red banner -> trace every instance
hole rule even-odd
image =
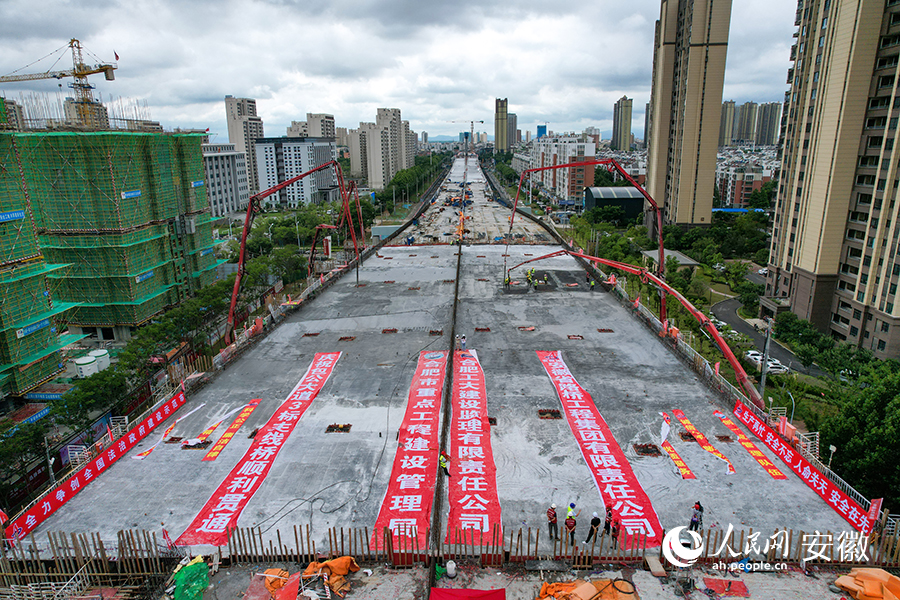
[[[216,459],[259,404],[262,399],[254,399],[244,407],[235,419],[220,437],[203,458],[202,461],[214,461]],[[208,435],[213,432],[210,430],[206,430],[210,432],[201,434],[201,441],[205,439],[204,434]],[[213,430],[218,424],[212,428]]]
[[[260,401],[260,399],[255,399],[246,405],[238,407],[229,412],[222,418],[204,430],[195,440],[201,443],[207,440],[212,434],[228,417],[237,412],[247,409],[251,405],[255,407]],[[182,444],[185,445],[186,441],[183,441]]]
[[[683,459],[677,452],[672,445],[666,438],[670,430],[670,418],[668,414],[664,412],[660,413],[664,419],[664,423],[661,432],[662,441],[660,445],[673,461],[683,479],[695,479],[695,476]]]
[[[739,421],[743,423],[768,447],[778,456],[811,488],[833,509],[841,515],[856,529],[866,536],[870,533],[872,522],[864,510],[831,481],[823,475],[805,458],[798,452],[783,442],[774,431],[741,402],[737,401],[733,412]]]
[[[711,444],[704,434],[699,431],[686,417],[684,413],[679,409],[673,409],[673,414],[686,430],[690,433],[703,449],[726,463],[727,467],[726,474],[735,474],[735,469],[730,460]]]
[[[614,515],[628,533],[646,535],[646,547],[658,547],[662,544],[663,530],[651,502],[632,471],[626,458],[589,394],[576,381],[563,360],[559,351],[536,351],[557,391],[568,421],[582,454],[593,476],[598,490],[605,505],[612,507]]]
[[[869,520],[873,522],[878,521],[881,516],[881,509],[883,502],[883,498],[882,498],[872,500],[870,504],[870,508],[867,514]]]
[[[30,509],[21,515],[5,529],[5,535],[8,540],[17,540],[23,538],[54,513],[79,492],[81,488],[93,481],[101,473],[129,451],[186,402],[184,391],[180,391],[168,401],[126,434],[119,438],[100,454],[72,476],[63,482]]]
[[[251,445],[241,459],[210,498],[192,522],[176,541],[178,546],[204,544],[221,546],[227,543],[229,530],[234,528],[244,508],[261,485],[282,447],[298,422],[329,378],[341,353],[317,353],[307,372],[265,425],[257,433]]]
[[[439,447],[439,419],[448,352],[444,351],[422,351],[420,355],[416,371],[411,383],[405,415],[399,433],[399,449],[395,457],[388,488],[377,519],[371,542],[372,547],[381,547],[383,543],[383,533],[385,526],[391,529],[395,547],[416,547],[426,549],[436,479]],[[400,537],[406,538],[405,543],[400,544]],[[418,545],[411,543],[414,535]]]
[[[718,409],[714,411],[714,415],[720,419],[737,437],[739,442],[762,467],[775,479],[783,480],[788,477],[778,469],[755,445],[743,431],[726,415]]]
[[[447,542],[460,530],[471,529],[492,535],[495,527],[502,540],[501,510],[496,483],[496,471],[490,440],[490,428],[486,405],[486,389],[483,371],[474,350],[459,350],[455,353],[452,395],[452,414],[450,430],[452,453],[449,469],[451,473],[448,495],[449,509]]]

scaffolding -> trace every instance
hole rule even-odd
[[[47,278],[65,266],[46,263],[39,247],[33,216],[33,207],[20,157],[20,148],[11,135],[0,135],[0,248],[0,392],[21,395],[55,376],[63,369],[61,349],[79,337],[58,335],[60,321],[64,320],[65,313],[74,306],[70,303],[54,301],[47,284]]]
[[[35,249],[50,262],[67,266],[48,275],[54,296],[77,306],[68,322],[83,327],[138,326],[215,279],[212,234],[201,145],[204,135],[109,131],[97,132],[40,132],[13,133],[19,152],[15,162],[30,196],[38,245]],[[0,252],[9,246],[0,238]],[[0,172],[0,187],[8,177]]]

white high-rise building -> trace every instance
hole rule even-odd
[[[335,139],[337,146],[349,147],[350,143],[348,129],[344,127],[335,127]]]
[[[249,186],[247,174],[245,154],[237,150],[235,144],[202,144],[207,183],[207,192],[212,217],[220,217],[232,212],[238,211],[246,208],[249,201]]]
[[[333,115],[321,113],[307,113],[307,121],[309,132],[309,137],[326,138],[336,139],[336,134],[335,120]]]
[[[532,152],[531,167],[545,167],[593,159],[596,153],[596,144],[587,140],[587,136],[543,136],[535,140]],[[594,185],[594,165],[561,169],[554,169],[538,172],[535,177],[546,189],[550,190],[564,203],[579,207],[584,195],[584,188]]]
[[[255,141],[256,158],[259,169],[260,185],[265,189],[336,159],[336,145],[333,138],[283,138],[260,138]],[[335,170],[328,168],[309,176],[283,189],[266,199],[266,206],[279,205],[283,207],[295,208],[302,204],[316,203],[341,200]]]
[[[389,128],[372,123],[360,123],[359,128],[350,131],[351,174],[362,177],[367,181],[370,189],[381,190],[385,188],[390,181],[393,175],[390,171],[390,141],[391,137]]]
[[[225,97],[226,115],[229,142],[235,145],[236,149],[246,154],[248,179],[251,194],[257,193],[260,189],[260,183],[253,140],[264,137],[263,120],[257,115],[255,99],[237,98],[229,95]]]

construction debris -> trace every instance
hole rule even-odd
[[[345,556],[335,559],[323,562],[311,562],[301,576],[305,579],[315,577],[320,575],[324,577],[329,588],[340,597],[344,597],[351,587],[350,582],[346,579],[346,575],[357,572],[361,569],[353,557]]]

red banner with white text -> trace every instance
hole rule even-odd
[[[573,433],[605,505],[612,508],[614,517],[619,519],[622,527],[630,534],[646,535],[646,547],[659,547],[662,542],[663,531],[658,517],[647,495],[636,478],[626,458],[589,394],[579,385],[570,372],[559,351],[537,351],[538,356],[556,389]]]
[[[718,409],[714,411],[714,415],[720,419],[737,437],[739,442],[758,463],[775,479],[784,480],[788,477],[783,473],[764,455],[741,429],[726,415]]]
[[[735,474],[735,469],[730,460],[711,444],[706,436],[696,428],[680,409],[673,409],[673,414],[686,430],[687,432],[691,434],[701,447],[703,449],[726,463],[726,474]]]
[[[73,475],[60,484],[30,509],[22,514],[5,529],[5,537],[9,540],[17,540],[23,538],[54,513],[79,492],[85,486],[94,480],[102,472],[127,453],[186,402],[184,391],[180,391],[164,404],[134,427],[129,432],[113,442],[102,453]]]
[[[395,457],[388,488],[377,518],[371,541],[372,547],[383,545],[383,533],[385,526],[391,529],[395,548],[406,547],[417,547],[425,551],[433,501],[438,464],[439,444],[439,419],[448,352],[444,351],[422,351],[410,387],[405,415],[399,433],[399,448]]]
[[[451,474],[448,491],[449,509],[447,542],[455,540],[459,532],[470,535],[466,530],[470,529],[492,536],[496,528],[497,535],[502,539],[501,509],[496,484],[496,471],[490,440],[490,428],[486,403],[486,389],[483,371],[474,350],[460,350],[455,353],[452,393],[452,414],[450,430],[452,452],[449,469]]]
[[[871,532],[872,523],[865,510],[819,471],[805,458],[798,452],[783,442],[781,438],[750,409],[737,400],[733,413],[743,423],[768,447],[778,456],[811,488],[833,509],[846,519],[856,529],[866,536]]]
[[[262,484],[278,454],[298,422],[329,378],[341,352],[331,353],[317,353],[304,376],[269,420],[257,433],[250,447],[183,533],[175,542],[178,546],[204,544],[221,546],[227,543],[229,530],[234,528],[244,508]]]

